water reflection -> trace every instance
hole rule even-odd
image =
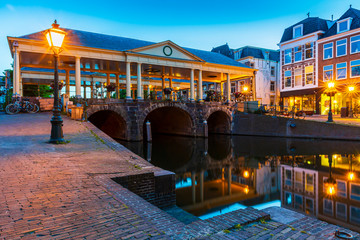
[[[152,143],[138,143],[120,142],[131,150],[157,166],[176,173],[176,187],[177,205],[197,216],[212,216],[217,213],[261,204],[270,203],[281,200],[281,206],[323,219],[327,221],[360,231],[360,165],[360,142],[328,141],[234,136],[216,135],[207,139],[172,136],[154,136]],[[328,193],[329,185],[323,182],[329,180],[329,161],[331,165],[331,175],[334,182],[332,195]]]

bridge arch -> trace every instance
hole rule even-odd
[[[111,137],[117,139],[124,140],[128,140],[129,136],[127,122],[120,114],[112,109],[104,108],[106,109],[101,109],[97,111],[91,112],[89,115],[88,120],[98,128]]]
[[[220,109],[218,109],[213,111],[204,119],[207,119],[208,129],[208,131],[211,135],[211,133],[220,134],[231,134],[231,115],[228,113]]]
[[[151,124],[151,130],[153,135],[160,134],[166,134],[188,136],[196,136],[196,125],[194,121],[195,117],[186,107],[180,106],[174,104],[168,105],[161,104],[151,106],[144,111],[142,119],[138,122],[143,123],[143,135],[146,140],[146,123],[148,120]]]

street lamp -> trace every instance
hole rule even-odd
[[[330,98],[330,103],[328,115],[328,121],[326,122],[333,122],[332,113],[332,96],[334,95],[335,91],[335,83],[333,82],[328,82],[327,87],[328,95]]]
[[[62,51],[62,44],[65,38],[66,32],[60,29],[59,30],[59,25],[55,19],[51,29],[46,30],[45,35],[47,40],[50,47],[54,53],[54,99],[53,116],[51,120],[51,132],[50,143],[56,143],[54,144],[64,143],[65,141],[63,138],[63,132],[62,127],[63,121],[60,115],[59,96],[59,86],[58,65],[59,55]]]
[[[329,167],[329,178],[324,181],[325,189],[326,189],[326,193],[331,196],[336,194],[336,180],[332,178],[332,172],[331,168],[332,164],[332,155],[330,154],[328,155]]]
[[[355,87],[353,86],[349,86],[348,89],[350,96],[350,106],[349,117],[352,118],[353,116],[352,100],[352,96],[355,89]]]

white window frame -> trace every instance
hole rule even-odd
[[[293,29],[293,39],[303,36],[303,24],[299,24],[301,25],[294,26]],[[295,37],[295,31],[298,27],[299,28],[301,29],[301,33],[300,36]]]
[[[293,75],[291,70],[285,70],[284,72],[284,87],[287,88],[291,88],[292,86],[292,79]],[[286,80],[287,76],[285,74],[287,71],[290,71],[291,75],[290,76],[290,86],[286,86],[287,81]]]
[[[334,46],[333,42],[329,42],[331,43],[327,43],[323,44],[323,60],[332,59],[334,55]],[[332,52],[331,57],[327,58],[325,58],[325,50],[332,48],[331,49],[333,50],[331,50]],[[331,44],[331,47],[330,47],[325,48],[325,45],[329,45],[327,44]]]
[[[294,63],[299,62],[303,60],[303,55],[302,51],[303,47],[304,46],[300,45],[295,47],[294,46]],[[301,59],[300,60],[296,60],[296,53],[300,53],[301,55]],[[295,50],[296,48],[300,48],[300,52],[299,50],[297,51]]]
[[[353,195],[351,191],[353,185],[355,185],[359,187],[360,187],[360,184],[352,183],[350,183],[349,196],[350,199],[356,201],[360,201],[360,199],[360,195],[354,195],[358,198],[359,198],[359,199],[354,199],[352,197]]]
[[[309,42],[305,44],[304,47],[304,59],[310,59],[314,58],[314,42]],[[306,51],[309,49],[311,49],[312,55],[310,58],[307,58],[306,55]],[[306,44],[310,44],[311,46],[310,48],[306,48]]]
[[[314,81],[315,83],[314,78],[314,64],[313,66],[312,64],[313,67],[313,72],[311,73],[312,77],[312,83],[307,83],[307,75],[310,73],[306,73],[306,67],[310,66],[312,66],[311,65],[305,66],[304,68],[304,72],[305,76],[304,74],[305,85],[314,85]]]
[[[275,66],[271,66],[270,69],[270,73],[271,77],[275,77],[276,75],[276,71]],[[274,74],[272,74],[272,70],[274,70]]]
[[[337,22],[337,33],[340,33],[345,32],[350,30],[350,26],[352,18],[350,17],[345,19],[344,19]],[[343,24],[343,22],[347,22],[347,26],[346,30],[340,31],[339,26],[342,22]]]
[[[315,177],[313,173],[309,173],[305,172],[305,182],[304,186],[305,192],[308,192],[314,194],[315,186]],[[312,178],[312,184],[309,184],[307,181],[307,175],[310,175]],[[306,190],[307,185],[311,185],[312,187],[313,188],[311,192]]]
[[[343,80],[347,78],[347,62],[340,62],[342,63],[337,63],[336,66],[336,80],[340,80]],[[338,68],[337,65],[342,64],[345,63],[345,76],[344,78],[340,78],[340,79],[338,77],[338,69],[344,69],[342,66],[342,68]]]
[[[345,39],[347,38],[336,41],[336,57],[346,56],[347,54],[347,39]],[[345,54],[341,55],[338,54],[338,47],[343,45],[344,45],[345,45]],[[339,45],[338,44],[339,41],[343,41],[344,39],[345,41],[346,42]]]
[[[332,81],[334,78],[334,66],[332,65],[325,65],[327,66],[323,66],[323,79],[324,83],[326,81]],[[327,80],[326,80],[325,76],[325,72],[329,71],[331,70],[325,70],[325,67],[327,67],[330,66],[332,67],[331,72],[332,70],[332,78]]]
[[[335,204],[336,208],[336,210],[335,208],[336,218],[339,218],[338,213],[338,205],[344,205],[345,207],[345,214],[344,219],[342,215],[340,219],[345,220],[347,219],[347,205],[343,203],[339,202],[336,202],[336,206]]]
[[[292,48],[288,48],[290,49],[286,49],[284,51],[284,65],[291,64],[293,62],[292,53]],[[286,51],[289,51],[290,50],[290,62],[286,63]]]
[[[339,182],[340,182],[344,184],[345,186],[345,192],[343,192],[345,193],[341,192],[342,194],[346,194],[344,195],[346,196],[340,195],[340,191],[338,190],[340,189],[336,189],[337,195],[338,197],[347,198],[347,182],[342,180],[336,179],[337,185],[336,185],[337,187]]]
[[[350,77],[352,78],[356,78],[360,77],[360,76],[353,76],[352,73],[352,67],[360,66],[360,63],[356,65],[352,65],[352,63],[356,61],[360,61],[360,59],[356,59],[358,60],[354,60],[350,62]]]
[[[350,38],[350,52],[351,54],[355,54],[360,52],[360,48],[357,52],[353,52],[352,49],[352,43],[355,42],[359,42],[360,40],[360,35],[356,35],[358,36],[354,36]],[[355,37],[359,37],[359,39],[355,41],[353,41],[353,37],[354,39]]]
[[[298,87],[303,86],[303,69],[299,68],[295,69],[294,70],[294,87]],[[300,85],[297,85],[296,82],[296,77],[299,76],[300,76]],[[300,72],[301,73],[297,75],[296,72]]]

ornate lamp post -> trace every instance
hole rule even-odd
[[[353,114],[352,99],[353,101],[352,96],[355,89],[355,87],[353,86],[349,86],[348,89],[350,96],[350,106],[349,117],[352,118],[353,118]]]
[[[332,164],[332,156],[331,154],[327,155],[329,156],[329,178],[324,181],[326,190],[326,193],[331,196],[336,194],[336,180],[332,178],[332,172],[331,168]]]
[[[59,23],[58,25],[55,19],[51,29],[46,30],[45,35],[50,47],[54,53],[54,99],[53,116],[51,120],[51,132],[50,143],[56,143],[54,144],[64,143],[62,125],[63,121],[60,115],[59,96],[59,84],[58,67],[58,63],[59,55],[62,51],[62,44],[66,34],[63,30],[59,29]]]
[[[332,97],[335,93],[335,83],[333,82],[328,82],[327,87],[328,96],[330,97],[330,104],[328,114],[328,121],[326,122],[333,122],[332,113]]]

